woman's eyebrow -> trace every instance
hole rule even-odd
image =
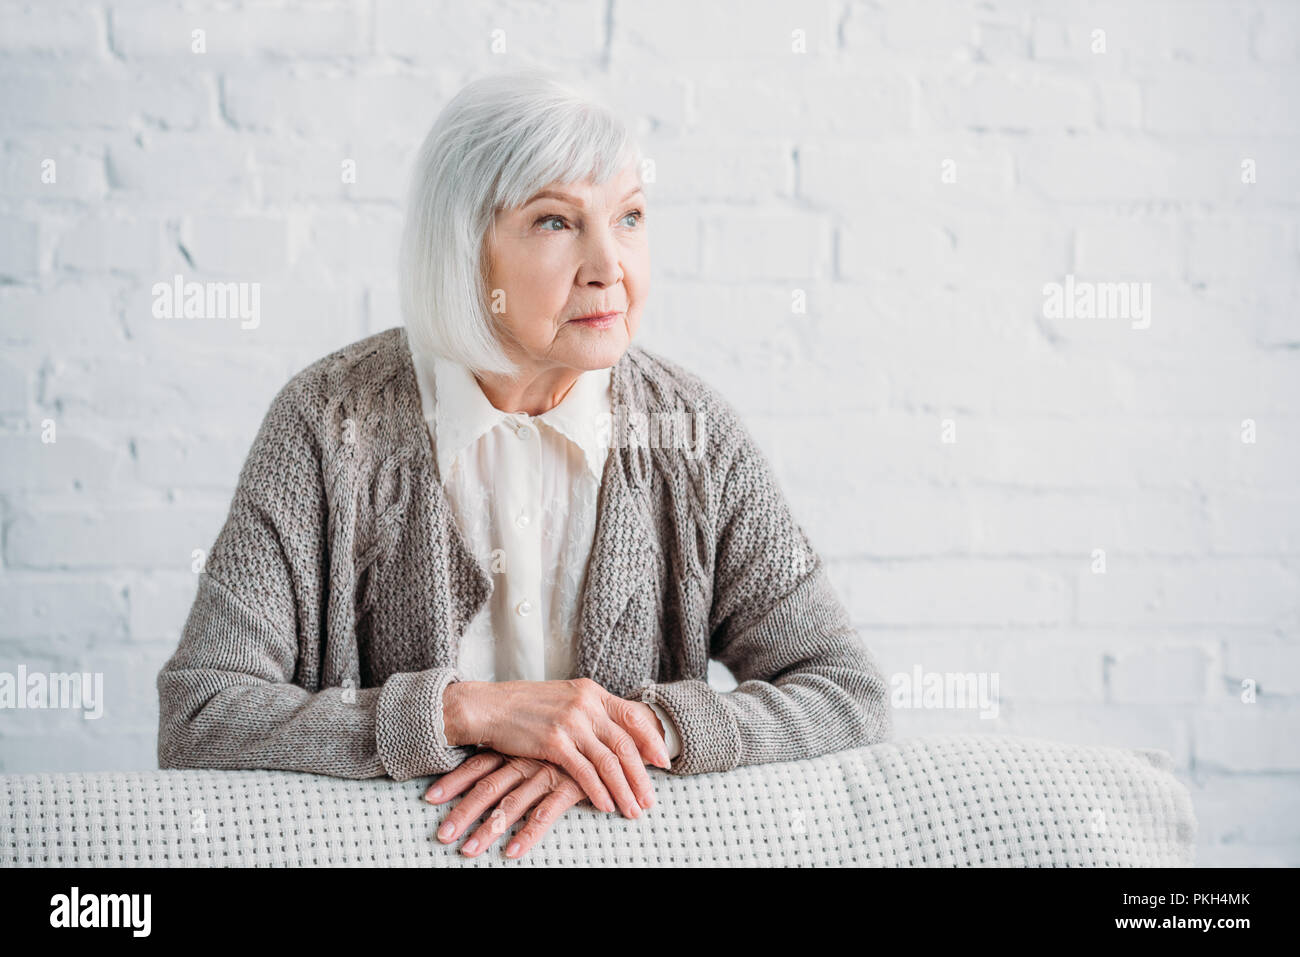
[[[526,207],[542,199],[549,198],[556,199],[580,207],[584,205],[579,198],[563,192],[549,189],[545,189],[540,191],[522,205]],[[617,203],[622,204],[638,193],[643,192],[642,187],[636,186]]]

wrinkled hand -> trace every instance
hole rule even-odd
[[[669,768],[662,727],[648,704],[616,697],[588,677],[565,680],[484,682],[455,682],[447,686],[442,700],[448,741],[453,744],[471,744],[507,755],[531,758],[555,765],[576,781],[595,806],[608,812],[620,808],[626,817],[635,818],[654,801],[646,762]]]
[[[570,775],[550,762],[501,754],[492,750],[481,750],[452,771],[444,775],[426,792],[425,801],[441,804],[469,789],[465,796],[444,820],[437,833],[439,840],[449,843],[468,830],[470,825],[495,805],[461,850],[467,856],[476,857],[489,847],[531,808],[536,805],[528,820],[507,846],[506,857],[519,858],[535,845],[562,813],[585,798],[584,790]]]

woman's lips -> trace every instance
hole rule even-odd
[[[609,312],[594,317],[588,318],[575,319],[570,321],[592,329],[607,329],[611,327],[619,316],[620,312]]]

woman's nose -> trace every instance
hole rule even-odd
[[[615,284],[621,280],[620,249],[611,230],[593,230],[586,234],[585,256],[582,274],[579,278],[584,283],[593,283],[604,286]]]

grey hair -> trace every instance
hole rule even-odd
[[[602,185],[632,161],[641,180],[641,150],[623,121],[586,90],[548,70],[536,68],[482,77],[465,85],[442,110],[420,148],[411,180],[399,257],[399,282],[402,313],[412,351],[438,354],[476,371],[515,375],[520,371],[502,348],[488,301],[486,252],[497,210],[519,206],[547,185],[588,179]]]

